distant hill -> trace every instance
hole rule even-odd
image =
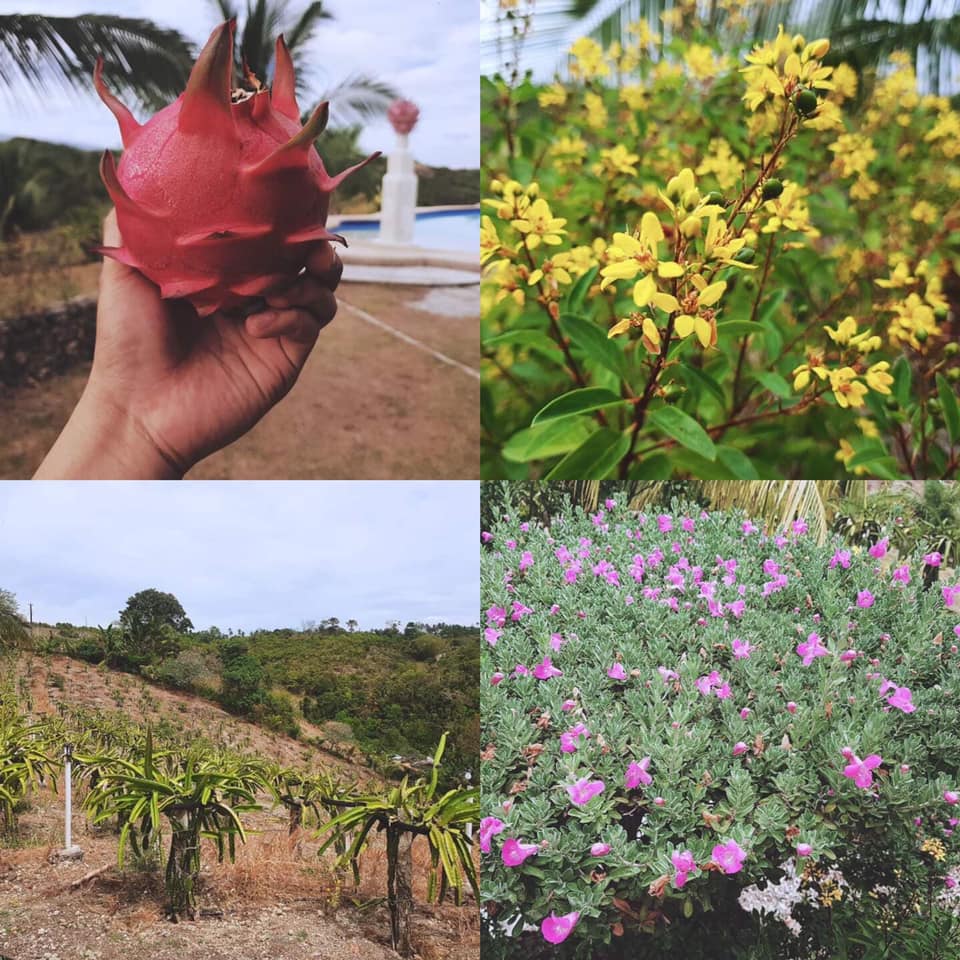
[[[286,629],[258,630],[245,635],[224,634],[217,629],[184,633],[165,630],[162,636],[135,647],[118,627],[91,629],[64,624],[34,626],[33,643],[36,652],[64,655],[136,675],[167,688],[200,696],[271,730],[337,750],[337,742],[354,744],[386,770],[393,755],[415,759],[431,755],[443,731],[451,731],[445,761],[446,775],[453,780],[469,769],[476,778],[479,752],[479,652],[475,627],[456,625],[431,626],[411,623],[403,630],[350,631],[329,625],[304,630]]]

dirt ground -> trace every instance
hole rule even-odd
[[[200,479],[469,479],[479,477],[479,380],[364,321],[346,306],[342,306],[335,321],[324,330],[293,391],[246,436],[197,465],[188,476]],[[355,306],[456,361],[477,370],[479,298],[475,288],[452,288],[445,304],[452,316],[430,311],[431,291],[425,288],[368,284],[343,284],[337,294],[343,303]],[[89,368],[79,366],[75,371],[30,387],[0,393],[0,479],[29,479],[55,439],[83,390]]]
[[[389,914],[385,905],[386,865],[383,844],[376,837],[361,858],[361,884],[354,890],[352,876],[337,878],[331,856],[318,857],[319,844],[310,825],[291,839],[284,811],[267,809],[244,816],[248,842],[238,846],[236,863],[218,864],[212,843],[203,849],[198,921],[173,924],[164,918],[162,878],[156,866],[117,865],[117,836],[108,829],[91,827],[82,813],[83,787],[75,797],[74,839],[84,851],[83,862],[50,863],[50,854],[62,845],[62,783],[58,793],[42,792],[20,816],[17,838],[0,838],[0,957],[16,960],[336,960],[397,960],[389,945]],[[230,717],[211,704],[145,684],[137,679],[59,657],[22,657],[16,666],[16,681],[39,714],[56,713],[58,703],[122,711],[136,722],[180,719],[184,730],[196,729],[225,738],[243,750],[309,766],[334,767],[350,779],[370,780],[370,772],[297,742]],[[479,919],[476,902],[471,897],[460,907],[425,903],[429,852],[421,837],[414,844],[415,907],[411,939],[421,960],[475,960],[479,955]],[[102,868],[103,872],[75,887],[71,884]]]

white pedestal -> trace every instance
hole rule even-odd
[[[399,134],[396,150],[389,155],[387,172],[382,182],[380,232],[379,239],[381,243],[412,245],[417,193],[417,182],[412,156],[407,148],[407,135]]]

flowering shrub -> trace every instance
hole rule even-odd
[[[960,279],[960,115],[944,96],[920,95],[909,57],[894,55],[882,76],[863,75],[830,57],[830,41],[780,33],[741,56],[689,14],[656,34],[644,20],[634,25],[630,42],[605,48],[585,37],[570,49],[570,79],[544,86],[489,77],[483,81],[485,163],[489,193],[482,221],[485,467],[487,476],[664,478],[671,475],[746,479],[791,474],[782,462],[803,463],[803,476],[953,477],[960,463],[960,351],[954,327]]]
[[[925,587],[922,555],[890,561],[884,541],[866,550],[837,541],[818,547],[801,519],[784,531],[763,532],[743,517],[678,507],[669,514],[643,517],[609,500],[595,516],[574,512],[547,527],[504,519],[482,535],[482,896],[487,950],[494,956],[818,957],[948,957],[960,955],[957,888],[960,847],[954,834],[960,814],[960,614],[951,608],[960,595],[952,580]]]

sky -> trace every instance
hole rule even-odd
[[[309,50],[317,66],[309,89],[317,96],[352,74],[365,73],[389,83],[420,107],[421,118],[409,141],[415,159],[428,165],[467,168],[479,167],[479,43],[477,6],[471,2],[443,0],[327,0],[325,5],[335,19],[321,22]],[[121,147],[116,121],[91,90],[87,94],[53,85],[42,100],[21,82],[10,89],[0,89],[0,139],[23,136],[98,150]],[[165,0],[161,5],[145,0],[0,0],[0,13],[41,13],[52,16],[72,16],[88,12],[150,18],[162,26],[176,28],[199,47],[220,19],[215,4],[207,0]],[[359,138],[362,149],[388,151],[396,139],[392,129],[385,119],[366,127]],[[307,6],[306,0],[291,0],[292,19]]]
[[[361,627],[382,628],[389,620],[472,624],[479,619],[479,484],[471,481],[257,482],[9,482],[0,483],[0,588],[14,592],[24,615],[32,602],[35,622],[97,626],[114,621],[132,594],[148,587],[175,594],[198,630],[214,625],[224,630],[289,627],[333,617],[357,620]]]

